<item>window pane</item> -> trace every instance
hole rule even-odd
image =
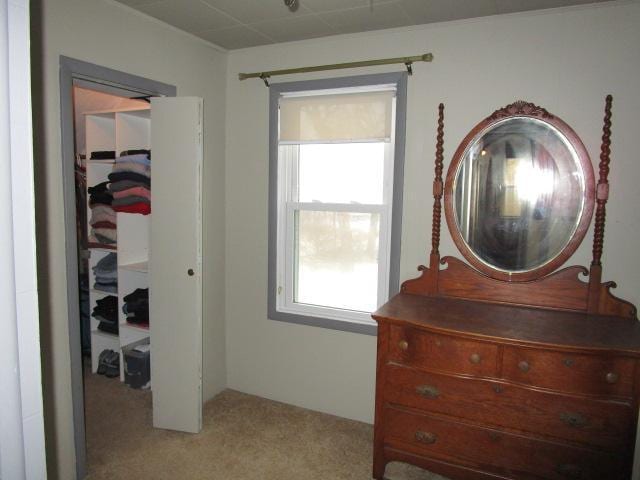
[[[381,204],[383,200],[383,183],[385,143],[316,144],[304,144],[300,146],[298,178],[299,180],[298,201],[305,202]]]
[[[379,230],[380,214],[343,212],[309,211],[296,211],[295,225],[294,302],[352,310],[370,312],[377,308]]]

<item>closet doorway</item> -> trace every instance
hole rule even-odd
[[[201,236],[202,100],[197,98],[175,98],[176,87],[61,56],[60,65],[62,141],[70,346],[77,479],[87,474],[87,435],[92,419],[104,428],[132,418],[162,428],[198,433],[202,427],[202,269]],[[135,403],[127,404],[126,398],[136,399],[141,411],[135,412]],[[118,404],[121,410],[110,411],[109,406]]]

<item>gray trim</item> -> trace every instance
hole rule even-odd
[[[63,188],[64,210],[68,319],[72,390],[72,400],[76,465],[76,479],[83,479],[86,474],[86,450],[82,361],[80,325],[78,271],[75,198],[74,142],[73,80],[78,78],[91,81],[99,85],[106,85],[111,89],[115,87],[156,96],[175,96],[177,87],[60,55],[60,100]]]
[[[377,335],[377,326],[310,316],[277,312],[276,307],[277,269],[277,219],[278,137],[278,100],[282,92],[289,92],[341,88],[386,84],[396,84],[397,89],[396,106],[393,201],[392,210],[392,231],[390,248],[389,293],[390,298],[399,291],[399,280],[402,222],[402,208],[403,198],[407,92],[407,80],[408,76],[406,72],[389,73],[304,81],[279,83],[270,85],[269,112],[269,179],[268,274],[268,319],[371,335]]]

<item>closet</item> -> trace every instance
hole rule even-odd
[[[92,375],[99,373],[101,352],[112,350],[119,358],[119,372],[108,372],[116,380],[127,381],[124,352],[134,347],[142,353],[150,351],[150,372],[148,384],[134,384],[151,388],[154,427],[197,433],[202,427],[202,232],[201,223],[202,123],[202,100],[198,98],[163,98],[105,110],[83,111],[82,118],[86,173],[86,217],[85,234],[87,251],[79,253],[88,257],[89,325]],[[110,196],[113,204],[111,209],[107,204]]]
[[[128,321],[123,309],[126,297],[137,290],[148,290],[149,284],[148,272],[150,215],[131,212],[113,212],[116,221],[113,228],[94,228],[94,225],[109,224],[103,220],[110,216],[103,213],[108,207],[100,203],[95,204],[96,214],[91,204],[91,189],[109,182],[109,176],[116,166],[116,157],[127,158],[119,154],[132,150],[149,149],[151,127],[150,109],[91,112],[85,114],[87,157],[86,167],[88,192],[87,197],[87,232],[89,252],[89,287],[90,311],[94,312],[100,303],[113,298],[117,299],[116,331],[104,331],[95,315],[91,315],[91,368],[93,373],[97,373],[100,353],[106,350],[112,350],[119,353],[120,378],[123,382],[125,360],[121,350],[135,343],[145,343],[150,340],[149,322],[135,323]],[[113,264],[114,281],[105,283],[95,276],[99,265],[115,256],[116,260]],[[102,241],[96,237],[96,231],[113,230],[116,241],[112,242],[102,236]],[[114,158],[92,158],[98,152],[114,152]],[[97,157],[110,156],[104,154]]]

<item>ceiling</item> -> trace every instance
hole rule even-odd
[[[348,33],[399,27],[500,14],[590,3],[608,0],[299,0],[299,6],[296,12],[291,12],[285,5],[283,0],[117,0],[122,3],[167,23],[227,49],[234,49]]]

